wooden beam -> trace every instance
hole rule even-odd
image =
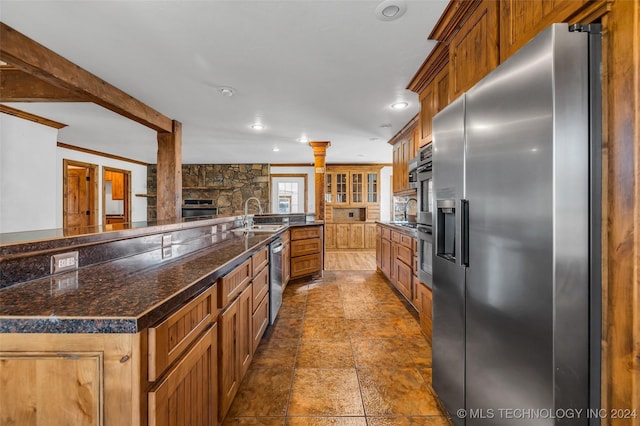
[[[172,133],[172,122],[169,118],[87,71],[8,26],[0,22],[0,60],[4,61],[55,86],[69,91],[141,124],[160,132]]]
[[[63,148],[80,152],[82,152],[98,156],[127,162],[144,166],[148,166],[150,164],[145,162],[107,153],[90,149],[67,144],[59,141],[57,143],[57,147]]]
[[[173,121],[172,132],[158,132],[157,177],[157,221],[173,221],[181,219],[182,195],[182,127],[181,123],[177,121]]]
[[[20,118],[26,120],[34,122],[51,127],[56,129],[60,129],[66,127],[66,124],[61,123],[36,115],[17,109],[4,105],[0,105],[0,112]]]
[[[325,214],[325,184],[326,162],[326,150],[330,145],[330,141],[314,141],[309,143],[313,150],[314,155],[315,177],[315,208],[316,220],[320,221],[324,220]]]
[[[18,69],[8,69],[0,68],[0,102],[90,102],[87,98],[79,96],[64,89],[51,85],[43,80]]]

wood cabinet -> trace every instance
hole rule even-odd
[[[327,205],[355,205],[378,204],[380,196],[379,191],[380,167],[368,165],[369,166],[327,166],[325,177],[326,182],[325,191],[325,200]]]
[[[399,132],[388,142],[393,145],[393,167],[392,188],[394,195],[400,195],[415,194],[415,189],[409,188],[409,162],[415,157],[423,138],[423,130],[428,131],[425,129],[418,128],[418,116],[416,116]],[[430,140],[430,134],[431,130],[428,130],[429,136],[425,140]],[[428,102],[432,104],[432,99]]]
[[[124,173],[113,171],[106,170],[104,173],[104,180],[111,182],[111,195],[112,200],[124,200],[124,190],[125,186],[124,181],[125,178]]]
[[[337,248],[337,224],[331,223],[325,223],[325,248],[328,250]]]
[[[483,0],[478,7],[464,23],[449,44],[449,80],[451,87],[451,98],[455,99],[485,76],[499,64],[499,29],[498,14],[499,2],[492,0]]]
[[[419,124],[418,126],[420,138],[420,145],[423,146],[432,141],[432,118],[435,114],[436,106],[434,85],[429,85],[424,91],[420,93],[419,97],[421,108],[419,116]]]
[[[291,251],[290,240],[290,231],[287,230],[282,236],[283,249],[282,252],[282,280],[283,290],[285,289],[291,277],[290,268]]]
[[[377,233],[379,236],[377,239],[376,252],[377,266],[388,279],[391,275],[392,249],[391,234],[390,229],[379,224],[377,227]]]
[[[217,324],[213,323],[201,336],[162,380],[149,392],[148,409],[148,425],[153,426],[176,425],[180,424],[197,425],[205,426],[215,424],[217,420]]]
[[[375,223],[365,223],[364,226],[364,248],[367,249],[374,250],[376,247],[376,231],[377,227]]]
[[[413,273],[411,267],[403,262],[397,257],[396,258],[393,265],[395,269],[395,285],[398,290],[403,294],[408,301],[412,301]],[[396,250],[398,247],[396,244]]]
[[[291,259],[290,263],[291,279],[296,278],[317,273],[323,271],[323,237],[324,231],[323,226],[314,225],[314,226],[295,227],[290,229],[291,249]]]
[[[432,339],[432,290],[420,283],[416,286],[417,294],[417,306],[421,329],[430,343]]]
[[[378,224],[376,243],[376,255],[377,265],[380,270],[398,290],[413,306],[417,308],[416,303],[417,297],[415,288],[417,281],[415,277],[417,273],[417,264],[416,255],[417,243],[415,238],[404,233],[392,230],[391,228],[382,224]]]

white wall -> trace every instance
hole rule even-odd
[[[135,197],[135,193],[147,193],[146,175],[147,177],[147,166],[57,147],[58,131],[53,128],[5,114],[0,113],[0,233],[62,228],[62,219],[63,159],[67,159],[99,165],[100,172],[98,197],[99,207],[99,224],[102,217],[102,165],[131,171],[132,199],[132,222],[146,221],[147,213],[147,197]]]
[[[57,148],[56,172],[59,177],[56,181],[56,193],[58,194],[56,207],[57,227],[62,227],[62,189],[63,159],[72,160],[99,165],[99,193],[98,197],[99,207],[99,224],[102,220],[102,184],[103,174],[102,166],[106,166],[119,169],[131,171],[132,215],[132,222],[146,221],[147,217],[147,197],[135,197],[136,193],[147,194],[147,167],[133,163],[109,158],[64,148]]]
[[[380,221],[389,221],[391,216],[391,211],[392,190],[391,186],[392,178],[391,180],[392,172],[392,166],[386,166],[381,169],[380,184],[381,195],[380,216]]]
[[[275,167],[271,166],[270,169],[270,174],[307,174],[308,199],[307,202],[307,213],[315,213],[315,170],[313,166],[303,167],[280,167],[282,166]]]
[[[59,228],[55,212],[58,197],[54,184],[57,180],[55,159],[56,155],[57,129],[8,115],[0,113],[0,233],[17,232],[31,230]]]

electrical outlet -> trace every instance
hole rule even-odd
[[[227,230],[227,224],[222,224],[221,227],[221,231],[224,232]]]
[[[76,270],[78,267],[78,251],[77,251],[60,254],[56,254],[51,257],[51,274],[54,274],[66,271]]]
[[[166,234],[162,236],[162,246],[163,248],[169,246],[171,246],[172,242],[172,235],[170,234]]]
[[[211,243],[213,244],[217,243],[218,239],[218,236],[216,234],[212,234],[211,237]]]
[[[217,225],[213,225],[211,228],[211,233],[212,235],[217,233]]]
[[[163,247],[162,250],[162,257],[163,259],[172,257],[172,246],[170,245],[166,247]]]

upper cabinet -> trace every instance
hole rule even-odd
[[[418,116],[416,116],[399,132],[388,142],[393,145],[393,168],[392,187],[393,193],[397,195],[416,190],[409,187],[409,163],[417,154],[418,149],[423,143],[427,143],[427,139],[422,139],[422,129],[418,127]],[[430,134],[428,139],[430,142]]]

